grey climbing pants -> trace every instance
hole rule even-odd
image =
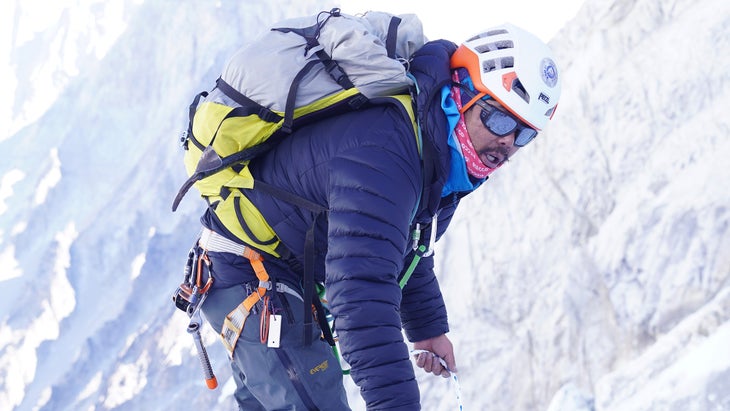
[[[340,366],[329,345],[319,339],[319,328],[315,325],[312,331],[312,344],[304,345],[303,305],[302,300],[288,294],[278,292],[272,303],[277,314],[282,314],[280,348],[270,348],[260,340],[260,321],[261,313],[259,309],[252,310],[246,321],[235,348],[231,365],[237,388],[234,394],[241,410],[305,410],[338,411],[349,410]],[[202,307],[203,314],[217,333],[221,332],[225,316],[238,306],[247,296],[246,286],[237,285],[232,287],[211,289]]]

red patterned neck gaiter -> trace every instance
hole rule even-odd
[[[464,116],[462,112],[455,128],[454,132],[461,148],[462,154],[465,160],[467,170],[470,175],[480,180],[484,179],[496,169],[486,166],[480,159],[473,145],[464,121]],[[451,96],[460,111],[462,107],[459,87],[451,87]],[[455,70],[453,76],[454,81],[459,81],[457,72]]]

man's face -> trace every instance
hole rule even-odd
[[[521,148],[514,145],[515,137],[515,131],[505,136],[500,137],[492,133],[483,123],[480,116],[483,109],[477,104],[474,105],[468,109],[464,115],[465,123],[473,146],[482,162],[490,168],[496,168],[517,152]],[[501,107],[495,100],[488,100],[484,103],[497,107]]]

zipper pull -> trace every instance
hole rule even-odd
[[[417,250],[419,245],[421,234],[421,227],[420,223],[416,223],[415,227],[411,234],[412,242],[412,250]]]

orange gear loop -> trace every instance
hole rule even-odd
[[[270,325],[269,307],[270,301],[270,296],[266,295],[263,299],[263,306],[260,319],[260,342],[263,344],[267,344]]]

